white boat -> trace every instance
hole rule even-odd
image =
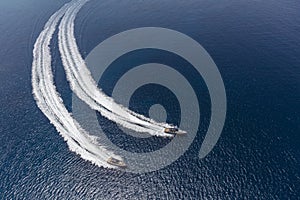
[[[124,168],[127,167],[124,161],[111,157],[107,160],[107,163],[112,165]]]

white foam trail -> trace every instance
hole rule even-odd
[[[33,51],[32,76],[32,80],[33,94],[39,108],[47,117],[67,143],[70,149],[81,156],[83,158],[99,166],[113,168],[115,167],[106,162],[109,157],[113,157],[121,160],[121,158],[98,144],[95,137],[90,136],[86,131],[81,128],[77,121],[73,119],[71,115],[64,106],[63,101],[58,93],[54,84],[52,71],[51,70],[51,57],[49,45],[58,23],[68,9],[79,2],[73,1],[66,4],[50,17],[43,30],[40,34],[35,43]]]
[[[134,131],[148,133],[152,135],[168,137],[172,137],[174,135],[164,133],[164,127],[172,127],[171,125],[163,123],[159,123],[142,115],[136,113],[118,104],[110,97],[105,94],[98,88],[96,83],[93,79],[79,51],[74,34],[74,21],[77,14],[81,8],[88,0],[81,0],[69,7],[61,21],[59,28],[59,47],[63,63],[67,76],[69,82],[73,91],[76,95],[93,109],[98,111],[105,117],[127,128],[134,130]]]

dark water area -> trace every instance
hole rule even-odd
[[[68,1],[54,1],[38,0],[14,1],[2,0],[0,4],[0,138],[0,199],[35,199],[48,198],[89,199],[264,199],[298,199],[300,195],[300,40],[300,2],[296,0],[278,1],[273,0],[255,1],[223,0],[217,3],[210,1],[135,1],[91,1],[85,5],[76,18],[75,33],[81,54],[85,57],[100,42],[115,34],[129,29],[148,26],[163,27],[179,31],[193,38],[203,46],[214,60],[222,76],[226,90],[227,100],[227,115],[223,131],[217,144],[206,158],[199,160],[198,154],[210,116],[210,100],[205,84],[191,69],[181,72],[190,82],[201,101],[200,105],[202,122],[196,138],[182,157],[170,165],[158,171],[142,174],[129,173],[97,167],[82,159],[70,150],[61,137],[36,105],[32,95],[31,78],[31,68],[33,44],[50,16]],[[150,49],[130,53],[121,57],[112,64],[98,83],[106,94],[111,94],[114,85],[126,70],[148,62],[158,62],[177,68],[179,64],[189,65],[185,61],[169,53]],[[169,113],[168,120],[176,125],[180,115],[176,101],[168,89],[155,85],[148,85],[139,89],[131,99],[130,108],[146,115],[151,105],[158,103],[165,104]],[[118,135],[118,131],[110,131],[112,123],[98,116],[99,124],[108,130],[108,137],[120,147],[133,152],[151,151],[160,148],[170,141],[158,138],[138,139]],[[72,94],[65,76],[57,46],[57,36],[55,35],[51,44],[53,59],[53,70],[58,91],[62,94],[66,106],[70,111]],[[163,94],[168,94],[170,101],[165,102]],[[152,93],[157,92],[154,99]]]

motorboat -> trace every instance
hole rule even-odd
[[[124,161],[111,157],[107,160],[107,163],[112,165],[124,168],[127,167]]]
[[[186,134],[186,131],[179,130],[178,128],[165,128],[164,131],[166,133],[177,135],[178,134],[179,135]]]

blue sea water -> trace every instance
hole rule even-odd
[[[32,95],[31,80],[32,45],[49,17],[67,1],[26,0],[27,1],[1,0],[0,5],[0,149],[0,199],[33,199],[56,198],[79,199],[265,199],[299,199],[300,193],[300,40],[300,2],[296,0],[277,0],[256,1],[222,0],[218,2],[198,0],[180,1],[115,1],[90,1],[80,12],[76,20],[76,36],[81,53],[85,57],[98,43],[115,34],[128,29],[149,26],[170,28],[186,34],[200,43],[209,53],[218,67],[226,88],[228,110],[224,129],[218,143],[210,154],[201,160],[197,157],[210,114],[209,107],[209,98],[204,83],[190,70],[181,72],[186,76],[201,99],[200,107],[203,111],[202,119],[203,123],[194,141],[186,153],[178,160],[167,167],[157,171],[144,174],[134,174],[96,167],[70,151],[66,144],[36,105]],[[154,62],[164,63],[175,68],[186,62],[168,53],[149,49],[130,53],[116,60],[98,83],[107,94],[111,94],[115,82],[126,70],[143,63]],[[157,103],[168,106],[170,102],[166,102],[161,94],[169,94],[172,106],[168,107],[168,120],[176,124],[179,116],[176,100],[167,89],[156,85],[148,85],[137,90],[130,102],[130,108],[147,115],[150,106]],[[155,150],[166,144],[167,140],[152,138],[139,140],[123,136],[118,136],[118,132],[110,130],[112,123],[98,116],[99,124],[103,128],[107,127],[108,137],[116,144],[124,149],[137,152]],[[72,94],[65,77],[56,43],[58,38],[54,37],[52,44],[53,62],[56,85],[66,104],[70,111]]]

